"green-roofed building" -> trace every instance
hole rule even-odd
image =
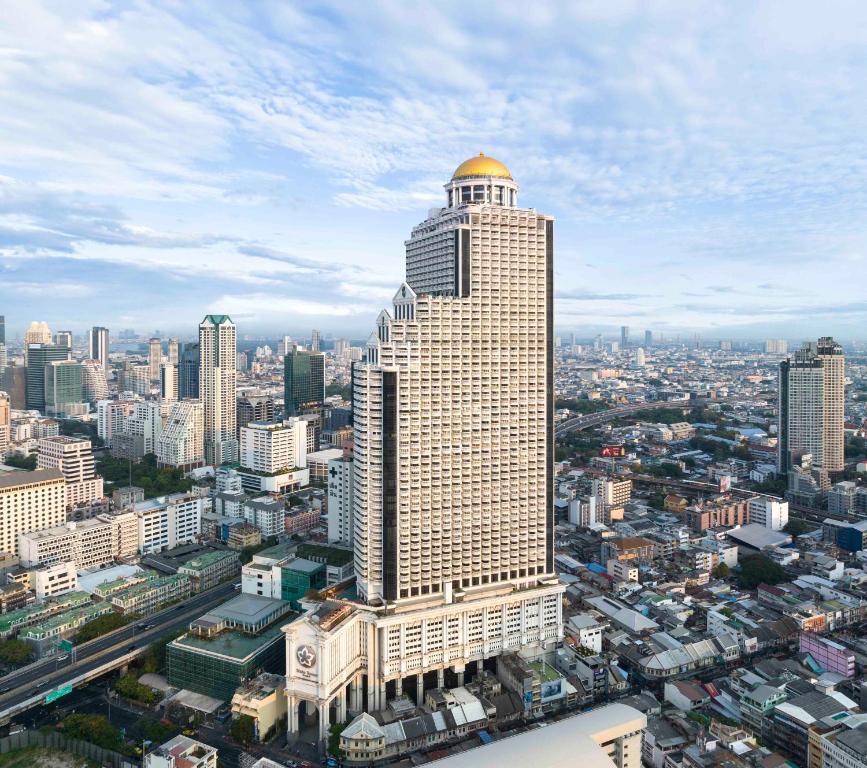
[[[183,563],[178,569],[178,573],[186,576],[190,579],[194,592],[199,592],[210,588],[231,577],[238,575],[240,571],[240,560],[239,553],[234,550],[220,550],[206,553],[195,557]]]

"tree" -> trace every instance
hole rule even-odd
[[[75,643],[80,644],[96,638],[127,625],[138,617],[132,614],[126,615],[115,613],[110,613],[98,617],[84,625],[75,637]]]
[[[728,565],[724,562],[720,562],[713,570],[712,574],[714,578],[723,579],[728,578],[730,570]]]
[[[31,661],[33,654],[33,647],[25,641],[14,639],[8,639],[6,640],[0,640],[0,663],[7,665],[16,667],[24,665]]]
[[[26,456],[22,456],[19,454],[8,454],[2,462],[9,466],[30,471],[35,470],[37,466],[37,454],[33,453]]]
[[[230,728],[230,735],[233,740],[244,745],[248,745],[253,742],[255,735],[254,721],[250,716],[241,714],[237,719],[232,721]]]
[[[738,575],[738,583],[741,588],[752,590],[762,584],[774,585],[787,579],[785,570],[778,564],[764,555],[760,554],[753,554],[742,559],[739,566]]]
[[[345,400],[351,400],[351,389],[350,385],[341,384],[336,382],[333,382],[325,386],[325,396],[329,397],[337,395],[341,396]]]
[[[794,537],[796,537],[806,533],[812,532],[816,528],[805,521],[800,519],[790,519],[782,530]]]
[[[120,677],[115,684],[114,688],[121,696],[148,704],[153,704],[159,699],[159,695],[151,688],[138,682],[135,676],[131,674],[127,674]]]
[[[102,715],[74,714],[68,716],[60,722],[59,726],[68,737],[83,740],[108,750],[117,751],[123,751],[125,747],[123,738],[118,730],[112,726],[106,717]]]

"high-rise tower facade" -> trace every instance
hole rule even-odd
[[[562,592],[553,565],[553,218],[518,205],[518,186],[504,164],[480,154],[460,165],[446,186],[447,206],[430,212],[406,243],[407,277],[369,339],[364,360],[352,365],[353,417],[352,508],[358,601],[329,602],[286,627],[289,731],[297,730],[300,701],[319,708],[321,737],[327,735],[331,706],[342,720],[348,708],[380,709],[408,683],[420,703],[427,685],[463,684],[465,674],[481,669],[485,659],[518,648],[550,649],[562,636]]]
[[[108,368],[109,354],[109,329],[102,327],[93,327],[89,334],[89,358],[100,362],[104,368]]]
[[[505,166],[481,155],[462,165],[446,188],[450,204],[416,227],[407,243],[407,281],[395,295],[392,312],[382,311],[367,349],[367,362],[353,366],[355,466],[356,560],[359,590],[368,600],[390,602],[438,595],[448,602],[457,594],[500,590],[504,585],[529,586],[553,574],[552,290],[553,218],[517,206],[517,187]]]
[[[238,460],[238,442],[236,436],[236,326],[227,315],[207,315],[199,325],[199,394],[203,404],[205,460],[207,464],[217,465]]]
[[[811,454],[813,466],[829,472],[844,470],[844,400],[845,360],[841,346],[830,337],[822,337],[816,342],[806,343],[790,358],[781,362],[779,377],[778,466],[782,473],[788,472],[797,456]]]
[[[151,383],[159,383],[160,379],[160,368],[162,360],[162,344],[160,338],[152,337],[148,343],[148,355],[149,377]]]

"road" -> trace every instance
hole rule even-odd
[[[186,628],[192,620],[235,593],[232,582],[226,582],[166,610],[140,620],[107,635],[76,647],[76,661],[66,660],[61,667],[57,660],[45,660],[8,675],[0,680],[0,720],[5,711],[21,704],[33,696],[35,692],[47,692],[60,687],[72,680],[111,661],[113,656],[119,657],[118,666],[123,666],[120,657],[126,656],[133,646],[138,650],[143,650],[152,642],[175,630]],[[150,629],[139,631],[136,626],[140,623],[154,625]]]
[[[579,431],[641,411],[665,408],[680,408],[689,409],[702,406],[710,402],[724,402],[723,400],[692,399],[688,400],[660,401],[638,403],[571,418],[557,425],[555,429],[555,437],[561,437],[572,432]]]

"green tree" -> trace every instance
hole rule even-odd
[[[337,395],[341,396],[345,400],[351,400],[351,389],[350,385],[333,382],[325,386],[325,396],[329,397]]]
[[[143,672],[159,672],[164,669],[166,660],[166,646],[175,639],[179,637],[184,633],[184,629],[179,629],[162,636],[151,643],[142,665]]]
[[[730,570],[728,565],[724,562],[720,562],[713,570],[712,574],[715,578],[724,579],[728,577]]]
[[[158,693],[148,686],[139,683],[135,676],[131,674],[127,674],[120,677],[114,685],[114,689],[123,697],[147,704],[154,704],[159,698]]]
[[[737,576],[739,587],[751,590],[762,584],[774,585],[787,579],[785,570],[778,564],[764,555],[760,554],[747,555],[740,562]]]
[[[71,738],[80,739],[109,750],[120,752],[125,749],[125,743],[119,731],[111,725],[107,718],[102,715],[80,714],[74,714],[67,717],[58,724],[65,734]]]
[[[127,625],[138,617],[133,614],[127,615],[116,613],[110,613],[96,618],[83,626],[79,631],[75,637],[75,643],[80,644],[96,638]]]
[[[810,525],[808,522],[800,519],[790,519],[784,527],[783,531],[795,537],[815,530],[815,526]]]
[[[344,729],[348,726],[350,721],[347,721],[343,723],[336,723],[330,726],[328,740],[328,754],[337,758],[343,758],[344,754],[340,747],[340,736]]]
[[[229,732],[232,739],[237,742],[244,745],[248,745],[253,742],[255,735],[254,721],[249,715],[241,715],[232,721]]]
[[[32,660],[33,652],[33,647],[25,641],[14,639],[7,639],[5,640],[0,640],[0,663],[11,666],[17,667],[26,664]]]
[[[2,462],[9,466],[25,470],[35,470],[37,466],[37,454],[33,453],[26,456],[22,456],[19,454],[8,454]]]

